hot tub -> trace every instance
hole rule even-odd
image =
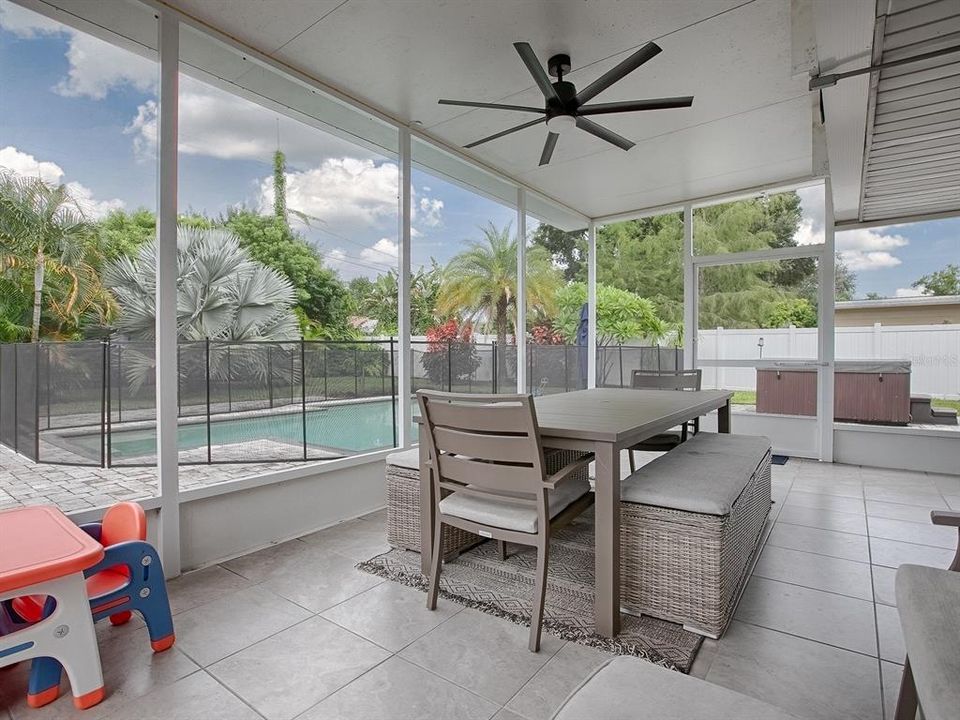
[[[910,361],[896,360],[836,361],[834,379],[834,415],[836,420],[857,422],[904,425],[910,423]],[[815,416],[817,411],[817,367],[781,365],[771,362],[757,367],[757,393],[756,412],[763,413]]]

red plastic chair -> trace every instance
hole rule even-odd
[[[96,539],[106,548],[127,541],[145,541],[147,525],[144,510],[139,504],[131,502],[122,502],[108,509],[101,522],[82,526],[85,531]],[[87,578],[86,583],[89,598],[100,597],[124,587],[130,581],[130,571],[126,565],[118,565],[102,570]],[[46,596],[40,595],[18,597],[12,601],[13,608],[22,619],[31,623],[37,622],[43,618]],[[121,625],[129,621],[132,616],[131,611],[125,610],[109,616],[110,622],[114,625]]]

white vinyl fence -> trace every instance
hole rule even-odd
[[[878,323],[870,327],[837,327],[835,332],[836,360],[909,360],[911,364],[911,393],[954,399],[960,398],[960,325],[884,326]],[[790,328],[784,329],[725,329],[701,330],[698,335],[698,358],[704,360],[817,359],[817,328]],[[756,390],[756,376],[754,368],[732,367],[704,368],[704,387],[722,387],[737,390]]]

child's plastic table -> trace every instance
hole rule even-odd
[[[24,626],[7,623],[8,634],[0,635],[0,667],[36,657],[52,657],[62,664],[70,681],[75,706],[82,709],[97,705],[104,695],[100,658],[83,572],[100,561],[105,553],[102,546],[72,522],[57,508],[50,506],[32,506],[0,511],[0,603],[15,597],[27,595],[45,595],[55,600],[56,607],[41,622]],[[28,694],[28,703],[37,708],[57,698],[60,689],[55,687],[38,694]],[[6,611],[0,606],[0,615]]]

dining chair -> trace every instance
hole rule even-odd
[[[442,529],[446,524],[499,542],[501,558],[505,541],[535,547],[537,552],[535,584],[530,625],[529,650],[539,652],[545,594],[551,522],[557,524],[567,521],[589,507],[593,500],[585,473],[577,473],[593,460],[592,454],[586,454],[552,474],[545,472],[544,453],[534,405],[531,395],[470,395],[421,390],[417,394],[425,431],[420,438],[428,447],[428,465],[433,485],[436,519],[432,548],[432,563],[427,605],[433,611],[436,607],[442,563]]]
[[[699,368],[690,370],[658,371],[632,370],[631,387],[635,389],[644,389],[678,391],[693,391],[701,389],[702,372]],[[679,430],[673,430],[653,436],[631,447],[628,454],[631,473],[636,471],[634,451],[667,452],[686,440],[689,433],[696,434],[699,430],[699,418],[682,423]]]

